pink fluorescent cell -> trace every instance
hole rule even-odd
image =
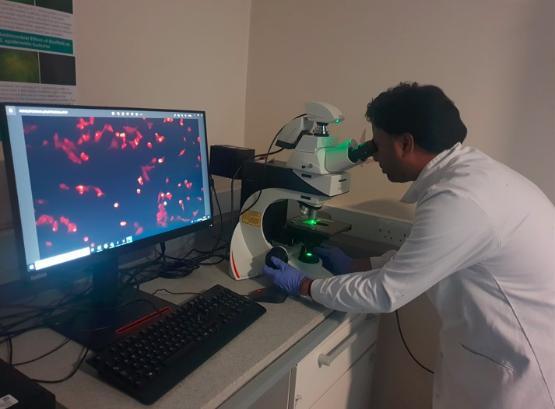
[[[89,241],[89,237],[88,236],[84,236],[83,239],[84,242],[88,242]]]
[[[156,167],[153,165],[144,165],[146,166],[141,166],[141,172],[142,176],[145,181],[150,181],[149,171],[150,172]]]
[[[144,185],[143,177],[141,176],[140,175],[137,179],[137,181],[141,186]]]
[[[83,118],[80,118],[77,124],[76,125],[77,128],[81,129],[81,130],[85,128],[88,124]]]
[[[60,189],[63,190],[70,190],[70,187],[67,185],[63,183],[60,183],[59,186]]]
[[[165,139],[165,136],[162,135],[156,132],[155,133],[155,137],[157,142],[159,143],[163,143]]]
[[[161,164],[164,163],[165,159],[164,157],[159,157],[161,158],[158,158],[157,162]]]
[[[125,221],[120,221],[120,225],[121,227],[125,227],[127,224],[127,222]]]
[[[178,156],[182,156],[187,152],[185,151],[187,150],[183,149],[179,152]]]
[[[45,245],[48,247],[52,247],[53,244],[51,243],[53,242],[47,241],[46,240]]]
[[[76,192],[77,191],[79,195],[83,195],[88,189],[83,185],[79,185],[75,186],[75,188]]]
[[[53,224],[55,221],[53,217],[48,215],[40,215],[36,221],[36,225],[51,224]]]
[[[165,195],[168,200],[171,200],[173,196],[171,192],[167,192]]]
[[[159,204],[158,206],[158,210],[156,214],[156,218],[158,226],[166,227],[167,225],[168,215],[166,210],[163,204]]]
[[[190,127],[191,126],[187,127],[187,130],[189,133],[192,132],[192,128]]]
[[[150,149],[152,149],[153,146],[151,142],[147,142],[147,147]]]
[[[82,142],[83,143],[89,142],[91,137],[89,133],[85,133],[84,135],[83,133],[80,139]]]
[[[141,189],[139,188],[137,188],[136,191],[137,194],[141,194]]]
[[[104,196],[104,192],[99,188],[97,187],[93,187],[93,188],[95,191],[97,197],[102,197]]]
[[[83,162],[85,162],[89,160],[89,155],[84,152],[81,152],[80,157]]]
[[[76,147],[74,143],[70,140],[66,138],[60,140],[58,133],[54,133],[53,137],[54,141],[54,145],[55,149],[62,150],[66,155],[69,160],[77,164],[81,164],[81,160],[79,158],[76,153]]]
[[[114,208],[119,208],[119,203],[118,202],[114,202],[113,205]]]

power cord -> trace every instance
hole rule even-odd
[[[269,157],[278,153],[282,152],[285,148],[280,148],[274,151],[271,150],[279,134],[287,124],[284,124],[278,131],[275,135],[270,144],[268,150],[265,154],[259,154],[254,156],[255,160],[259,158],[264,158],[264,163],[267,163]],[[242,215],[254,207],[260,198],[263,189],[258,190],[258,194],[254,202],[245,209],[241,211],[235,223],[232,223],[232,230],[239,221],[241,215]],[[230,214],[233,215],[234,206],[233,195],[234,180],[239,173],[242,168],[242,165],[240,165],[235,172],[231,179],[231,201]],[[296,119],[301,117],[306,116],[306,112],[293,118]]]
[[[397,325],[398,330],[403,344],[406,350],[410,356],[420,367],[426,371],[431,374],[434,374],[434,371],[433,371],[421,363],[413,354],[409,348],[402,331],[400,321],[398,310],[396,310],[395,313]]]

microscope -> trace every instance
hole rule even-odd
[[[306,271],[309,266],[318,266],[319,259],[310,251],[332,236],[350,230],[350,225],[324,217],[319,212],[325,202],[331,198],[349,192],[350,176],[346,171],[369,158],[377,150],[372,140],[357,144],[351,140],[339,141],[328,133],[329,124],[340,124],[344,119],[342,113],[334,106],[321,102],[307,102],[306,113],[295,118],[282,127],[274,139],[277,147],[293,151],[287,161],[268,161],[267,154],[263,161],[247,161],[242,165],[241,214],[233,233],[230,248],[230,275],[237,280],[255,277],[261,274],[267,252],[276,245],[283,246],[292,255],[289,262]],[[299,214],[288,218],[288,204],[292,201],[298,203]]]

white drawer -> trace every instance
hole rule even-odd
[[[297,365],[295,369],[295,386],[292,397],[295,409],[309,409],[346,373],[350,370],[354,363],[376,343],[378,322],[377,317],[360,314],[351,316],[349,320],[340,325],[336,330],[313,350],[301,361]],[[373,355],[371,360],[366,360],[370,365],[373,361]],[[371,376],[371,368],[366,372]],[[365,387],[370,388],[370,380]]]

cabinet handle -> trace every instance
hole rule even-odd
[[[359,325],[354,329],[350,336],[346,338],[329,352],[328,354],[320,354],[317,360],[319,367],[324,366],[330,366],[335,359],[346,349],[350,346],[356,341],[358,334],[357,329],[365,320],[364,318]],[[369,347],[370,348],[374,347],[375,342]],[[374,317],[365,319],[373,319]]]

